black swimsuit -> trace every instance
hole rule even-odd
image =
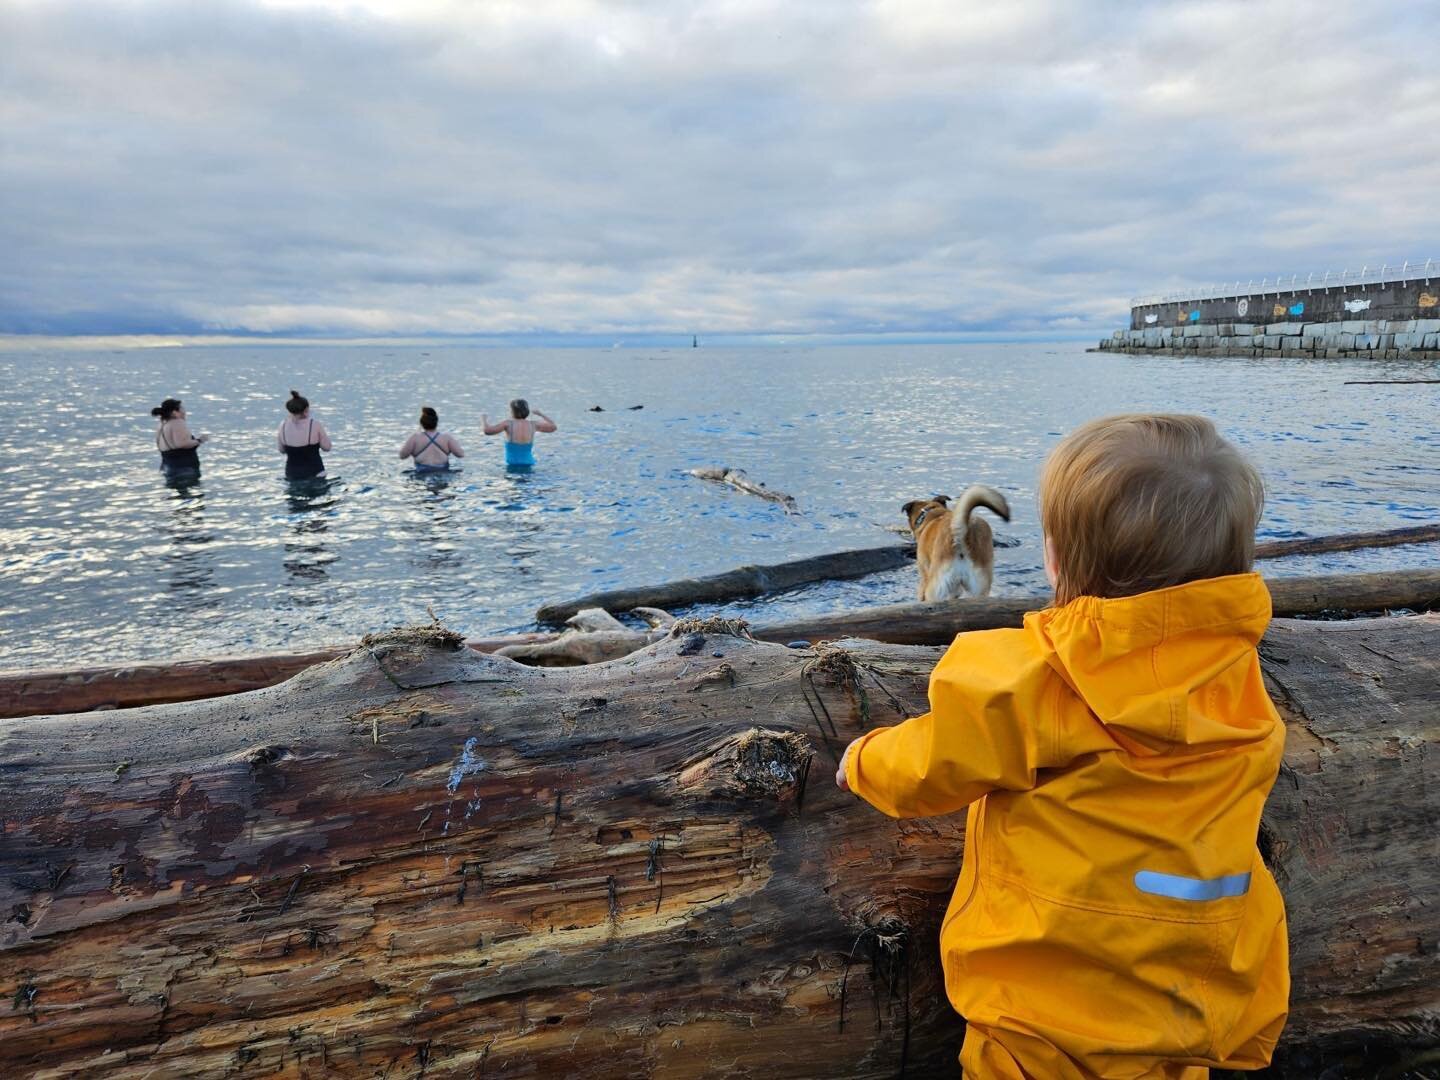
[[[325,466],[321,456],[319,444],[315,442],[308,442],[304,445],[294,446],[282,442],[283,450],[287,458],[285,475],[288,480],[302,480],[316,477],[325,471]],[[313,438],[313,420],[311,420],[306,439]]]
[[[169,476],[200,474],[200,462],[197,451],[197,446],[178,448],[169,446],[162,426],[158,435],[165,445],[160,446],[161,470]]]

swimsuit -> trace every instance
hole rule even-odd
[[[514,442],[506,439],[505,446],[506,465],[508,469],[524,470],[533,467],[535,463],[533,452],[533,442],[521,443]]]
[[[411,455],[414,462],[414,472],[419,473],[425,473],[451,470],[448,452],[438,442],[437,434],[428,432],[422,432],[429,440],[428,444]],[[446,453],[446,461],[442,464],[427,464],[419,461],[419,455],[432,446]]]
[[[296,446],[284,442],[282,433],[282,448],[287,458],[285,475],[288,480],[301,480],[313,478],[324,473],[325,468],[318,443],[312,442]],[[311,420],[307,435],[307,440],[313,436],[313,420]]]
[[[160,447],[161,462],[160,468],[167,476],[198,475],[201,469],[196,446],[186,447],[170,447],[162,424],[159,434],[159,439],[164,441],[165,445]]]

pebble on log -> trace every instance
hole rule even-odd
[[[794,650],[727,635],[723,623],[682,621],[674,636],[611,665],[547,671],[472,652],[427,631],[388,636],[273,688],[200,703],[0,722],[0,862],[0,947],[10,1008],[0,1008],[0,1075],[337,1075],[812,1078],[953,1076],[962,1027],[944,999],[935,942],[963,844],[963,815],[896,823],[837,790],[828,778],[841,747],[864,729],[922,711],[936,649],[853,642],[832,650]],[[1440,932],[1432,768],[1439,732],[1440,618],[1419,616],[1340,623],[1275,622],[1260,647],[1265,675],[1290,732],[1284,769],[1267,808],[1259,842],[1288,899],[1294,992],[1281,1055],[1310,1080],[1325,1046],[1383,1049],[1436,1030]],[[697,633],[704,649],[681,655]]]

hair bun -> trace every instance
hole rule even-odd
[[[162,408],[157,406],[158,407],[154,407],[150,410],[150,414],[153,417],[157,417],[161,416],[163,411]]]
[[[292,399],[299,399],[302,395],[297,391],[291,388],[290,393]]]

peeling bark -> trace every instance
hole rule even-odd
[[[961,1029],[943,997],[935,939],[961,851],[963,816],[895,823],[836,791],[829,777],[840,749],[863,729],[921,711],[937,649],[854,642],[829,650],[791,650],[717,633],[719,626],[686,622],[650,649],[602,666],[548,671],[437,644],[425,634],[384,637],[276,687],[206,702],[0,722],[0,990],[0,1074],[51,1076],[323,1076],[832,1077],[954,1076]],[[1331,624],[1276,623],[1264,644],[1264,664],[1292,735],[1262,836],[1290,907],[1296,992],[1286,1046],[1295,1054],[1324,1039],[1381,1042],[1438,1030],[1440,906],[1433,904],[1439,619],[1421,617]]]

